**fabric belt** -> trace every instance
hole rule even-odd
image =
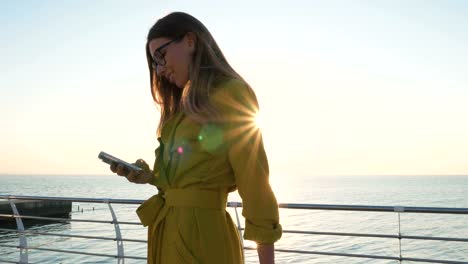
[[[170,207],[189,207],[193,208],[216,209],[220,210],[226,208],[228,192],[226,191],[217,191],[194,189],[168,189],[162,192],[161,192],[147,200],[139,206],[136,212],[140,219],[141,223],[145,226],[153,224],[157,225],[164,219]]]
[[[194,207],[210,209],[223,209],[226,207],[227,199],[227,192],[210,191],[206,190],[186,189],[169,189],[164,192],[163,197],[165,198],[165,202],[167,206],[180,207]]]

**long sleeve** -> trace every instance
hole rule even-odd
[[[261,132],[255,124],[255,114],[258,108],[258,103],[252,90],[240,81],[233,80],[227,83],[227,87],[223,87],[222,96],[218,96],[218,105],[224,105],[220,108],[228,124],[225,127],[225,135],[228,147],[228,159],[234,173],[235,181],[240,197],[241,195],[243,205],[242,214],[246,219],[244,236],[245,239],[255,241],[262,244],[270,244],[279,240],[282,234],[282,228],[279,222],[278,204],[274,194],[269,183],[269,172],[267,156],[264,147]]]
[[[160,176],[160,173],[162,165],[162,160],[163,144],[161,139],[159,136],[158,140],[159,142],[159,146],[156,148],[155,153],[155,161],[153,167],[153,178],[150,184],[157,186],[157,183]],[[158,189],[160,192],[159,186]]]

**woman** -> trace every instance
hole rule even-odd
[[[156,150],[156,160],[152,171],[142,159],[135,163],[145,170],[141,173],[134,171],[126,174],[121,165],[113,164],[111,170],[135,183],[151,183],[159,189],[158,193],[140,206],[137,212],[143,224],[148,227],[148,263],[243,263],[243,250],[237,230],[229,214],[225,209],[228,193],[238,190],[243,202],[242,213],[246,220],[244,238],[257,242],[260,263],[274,263],[274,242],[281,238],[282,230],[279,221],[278,204],[269,184],[268,164],[260,132],[253,121],[258,107],[255,95],[251,88],[229,64],[210,33],[200,21],[186,13],[176,12],[159,19],[149,32],[146,47],[146,53],[150,74],[151,90],[154,101],[160,106],[161,116],[158,128],[159,146]]]

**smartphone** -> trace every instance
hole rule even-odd
[[[104,162],[110,165],[112,165],[112,163],[116,163],[120,164],[124,167],[125,173],[129,173],[132,170],[138,171],[143,171],[143,169],[137,166],[124,161],[109,154],[102,151],[101,151],[98,156],[98,158],[102,160]]]

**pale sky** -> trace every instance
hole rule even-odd
[[[0,174],[110,174],[109,168],[96,157],[102,150],[131,162],[141,157],[152,164],[157,143],[155,132],[159,115],[151,97],[144,48],[147,31],[157,19],[173,11],[189,12],[203,22],[211,32],[232,65],[247,80],[257,93],[261,108],[263,132],[272,177],[304,175],[429,175],[468,174],[468,1],[254,1],[248,0],[223,2],[217,1],[0,1]]]

